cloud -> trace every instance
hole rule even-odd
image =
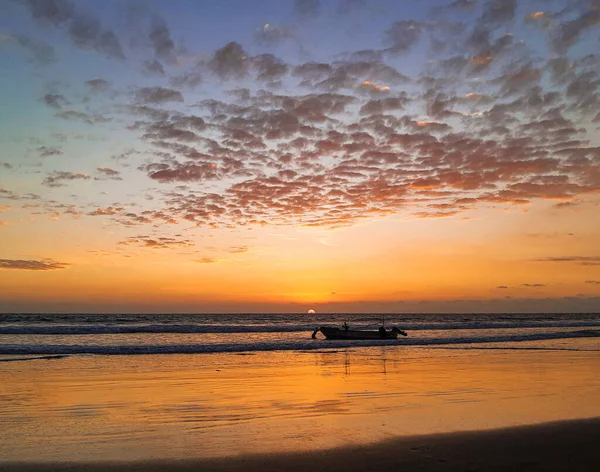
[[[233,254],[240,254],[247,253],[249,249],[248,248],[247,246],[236,246],[229,248],[228,252],[232,253]]]
[[[209,69],[216,75],[223,79],[228,79],[235,78],[240,79],[246,76],[250,63],[248,56],[241,45],[235,42],[231,42],[222,48],[216,51],[213,57],[208,64]]]
[[[565,257],[552,257],[537,259],[537,261],[542,262],[572,263],[589,266],[600,266],[600,256],[567,256]]]
[[[156,103],[179,102],[184,102],[181,92],[177,90],[160,87],[145,87],[139,89],[136,93],[136,101],[143,103]]]
[[[100,115],[90,115],[84,112],[76,110],[62,110],[64,111],[56,112],[55,116],[64,120],[80,121],[90,125],[97,123],[103,123],[111,120]]]
[[[148,175],[151,179],[163,182],[189,182],[209,180],[217,180],[221,175],[216,165],[211,163],[203,163],[199,164],[190,162],[185,164],[175,163],[170,166],[166,164],[159,164],[148,166]]]
[[[0,162],[0,168],[10,169],[14,168],[13,167],[10,163],[4,162]]]
[[[256,56],[251,59],[251,64],[257,71],[256,79],[259,80],[269,82],[275,81],[281,79],[288,72],[288,66],[271,54],[264,54],[262,55]]]
[[[484,4],[481,22],[487,25],[495,25],[512,21],[514,18],[517,5],[517,0],[489,0]]]
[[[125,56],[123,52],[119,41],[115,34],[111,31],[104,31],[99,37],[95,46],[95,49],[109,57],[124,60]]]
[[[154,249],[166,249],[174,247],[190,247],[194,246],[193,242],[188,239],[183,239],[175,237],[161,237],[139,236],[130,237],[119,243],[123,245],[137,245]]]
[[[407,97],[387,97],[389,98],[375,99],[371,100],[362,106],[359,113],[363,115],[380,114],[396,110],[402,110],[408,101]]]
[[[124,208],[122,207],[116,207],[110,206],[106,208],[98,208],[92,211],[87,213],[88,215],[93,216],[110,216],[117,215],[123,212]]]
[[[370,81],[365,81],[361,83],[359,87],[360,87],[369,91],[372,93],[388,93],[390,90],[390,86],[380,85]]]
[[[296,38],[287,26],[267,24],[254,31],[256,44],[231,42],[203,56],[175,45],[165,20],[141,6],[134,10],[131,49],[138,52],[134,66],[149,76],[147,86],[134,90],[132,103],[110,108],[110,115],[97,115],[94,106],[105,105],[111,94],[82,104],[79,110],[68,110],[65,96],[52,92],[42,99],[60,118],[94,124],[109,118],[139,134],[142,143],[137,156],[124,163],[156,186],[147,209],[124,210],[120,204],[83,211],[92,215],[106,215],[126,226],[182,221],[214,227],[272,224],[339,226],[382,215],[403,214],[421,218],[457,217],[480,207],[505,208],[544,199],[559,208],[572,207],[600,191],[600,151],[590,125],[598,114],[599,58],[566,48],[564,54],[536,47],[559,36],[564,43],[577,44],[593,26],[587,4],[573,2],[565,12],[543,12],[557,28],[521,28],[529,19],[513,0],[447,1],[431,15],[390,21],[381,47],[346,51],[328,57],[326,47],[314,61],[289,61],[263,50]],[[56,0],[32,6],[37,18],[68,33],[78,47],[94,50],[105,27],[70,3]],[[306,17],[320,15],[324,2],[295,2],[296,13]],[[91,179],[121,178],[117,170],[98,166]],[[44,185],[57,186],[79,178],[50,174]],[[331,11],[361,4],[367,6],[368,2],[343,1],[326,4]],[[97,78],[86,82],[87,90],[104,90],[109,83]],[[407,67],[396,55],[418,51],[421,55]],[[333,20],[341,22],[351,18],[336,15]],[[325,25],[315,21],[315,31]]]
[[[62,151],[56,148],[49,147],[45,146],[42,146],[38,148],[37,149],[41,157],[47,157],[59,155],[62,155],[63,153]]]
[[[543,284],[536,283],[534,284],[530,284],[526,283],[521,285],[522,287],[533,288],[545,287],[547,285]]]
[[[28,0],[30,10],[33,17],[37,19],[42,19],[56,26],[59,26],[71,20],[74,15],[74,5],[70,2],[66,0]]]
[[[39,271],[45,271],[65,269],[71,264],[53,261],[52,259],[34,260],[22,260],[0,259],[0,269],[28,270]]]
[[[389,52],[396,54],[406,53],[410,51],[413,46],[419,41],[423,29],[423,25],[420,22],[412,20],[403,20],[394,23],[385,33],[385,42],[390,45]]]
[[[61,187],[66,186],[65,181],[82,180],[87,180],[91,177],[82,173],[76,173],[60,171],[55,171],[51,173],[43,180],[42,185],[50,187]]]
[[[57,28],[66,30],[70,39],[77,47],[88,50],[93,50],[103,54],[110,58],[125,59],[121,44],[112,30],[102,30],[100,21],[94,17],[77,10],[74,4],[66,0],[30,0],[24,3],[28,5],[32,16],[44,23],[52,25]]]
[[[502,285],[500,286],[495,287],[498,289],[507,289],[510,287]]]
[[[47,105],[52,108],[61,109],[63,105],[70,103],[66,99],[62,94],[52,94],[48,93],[42,97],[42,101]]]
[[[598,285],[600,285],[600,281],[589,280],[584,282],[587,284]]]
[[[97,171],[100,175],[94,178],[96,180],[123,180],[120,175],[120,172],[106,167],[99,167],[98,166]]]
[[[156,60],[151,60],[153,61],[145,61],[143,65],[143,70],[148,73],[154,75],[162,76],[166,73],[163,66],[160,62]]]
[[[555,51],[564,53],[568,48],[572,46],[584,31],[595,26],[600,25],[600,10],[596,4],[596,8],[593,8],[590,4],[590,9],[584,12],[575,19],[562,23],[558,29],[552,40],[552,45]]]
[[[164,19],[160,16],[155,14],[152,19],[149,37],[153,47],[156,58],[162,60],[169,62],[176,62],[175,51],[175,44],[170,35],[170,32]]]
[[[196,260],[196,262],[204,264],[215,263],[219,262],[218,261],[218,260],[213,258],[207,257],[203,257],[200,259]]]
[[[109,84],[106,80],[102,79],[98,78],[100,79],[94,79],[86,81],[86,85],[91,91],[96,92],[102,92],[108,89]]]
[[[0,188],[0,198],[12,200],[40,200],[41,198],[40,196],[32,193],[20,194],[15,194],[14,192],[7,190],[3,188]]]
[[[434,14],[439,13],[444,13],[458,11],[458,12],[474,10],[480,0],[455,0],[445,5],[435,7],[432,9]]]

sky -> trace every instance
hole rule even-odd
[[[305,0],[223,1],[163,0],[0,0],[0,312],[307,312],[600,312],[600,0]]]

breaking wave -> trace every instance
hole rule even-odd
[[[341,341],[325,340],[300,340],[296,342],[263,342],[219,344],[180,344],[158,345],[112,345],[108,346],[94,345],[11,344],[0,344],[0,355],[73,355],[78,354],[111,355],[175,354],[200,354],[226,352],[232,353],[239,352],[284,351],[294,350],[299,351],[309,351],[350,347],[389,346],[439,346],[459,344],[474,344],[533,341],[590,337],[600,337],[600,330],[586,329],[585,330],[521,334],[515,335],[493,335],[482,337],[458,337],[421,339],[417,338],[404,338],[400,340]]]
[[[250,324],[246,325],[222,324],[155,324],[133,325],[99,325],[87,324],[55,325],[0,325],[0,335],[82,335],[117,334],[156,333],[190,334],[227,333],[266,333],[311,331],[317,326],[328,324],[316,322],[309,324]],[[442,322],[434,323],[392,323],[405,330],[415,331],[430,330],[458,330],[481,329],[542,328],[568,328],[600,326],[600,321],[533,321],[531,322],[462,322],[446,323]],[[353,324],[352,328],[361,329],[367,325]]]

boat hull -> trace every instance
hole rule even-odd
[[[385,332],[377,331],[367,331],[335,328],[331,327],[320,327],[319,330],[327,339],[348,340],[366,340],[389,339],[398,339],[398,333],[390,330],[385,330]]]

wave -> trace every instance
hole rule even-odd
[[[172,324],[162,325],[151,325],[71,325],[45,326],[0,326],[0,334],[17,335],[69,335],[128,334],[149,333],[168,334],[166,333],[183,334],[236,333],[255,333],[312,331],[314,327],[303,325],[192,325],[188,324],[182,325]]]
[[[257,325],[209,324],[205,325],[193,324],[158,324],[136,325],[94,325],[90,324],[74,325],[10,325],[0,326],[0,334],[15,335],[82,335],[113,334],[160,333],[186,334],[233,333],[260,333],[295,332],[312,331],[317,326],[333,323],[321,323],[317,322],[309,324],[279,324]],[[533,328],[557,328],[590,327],[600,326],[600,321],[541,321],[539,322],[506,322],[414,323],[393,323],[405,330],[415,331],[432,330],[506,329]],[[354,324],[357,329],[363,329],[369,327],[365,325]],[[369,325],[372,329],[375,325]]]
[[[589,337],[600,337],[600,330],[587,330],[565,332],[535,333],[528,334],[479,337],[434,338],[427,339],[410,338],[399,341],[381,341],[377,340],[361,341],[351,341],[313,340],[294,342],[264,342],[220,344],[181,344],[159,345],[113,345],[109,346],[91,345],[42,345],[36,344],[20,345],[10,344],[0,345],[0,355],[72,355],[77,354],[120,355],[167,354],[202,354],[228,352],[288,351],[292,350],[304,351],[351,347],[390,346],[428,346],[458,344],[470,344],[535,341]]]
[[[20,357],[14,358],[0,359],[0,362],[9,362],[22,361],[41,360],[45,360],[62,359],[68,357],[67,355],[63,355],[57,354],[59,355],[49,355],[33,357]]]

